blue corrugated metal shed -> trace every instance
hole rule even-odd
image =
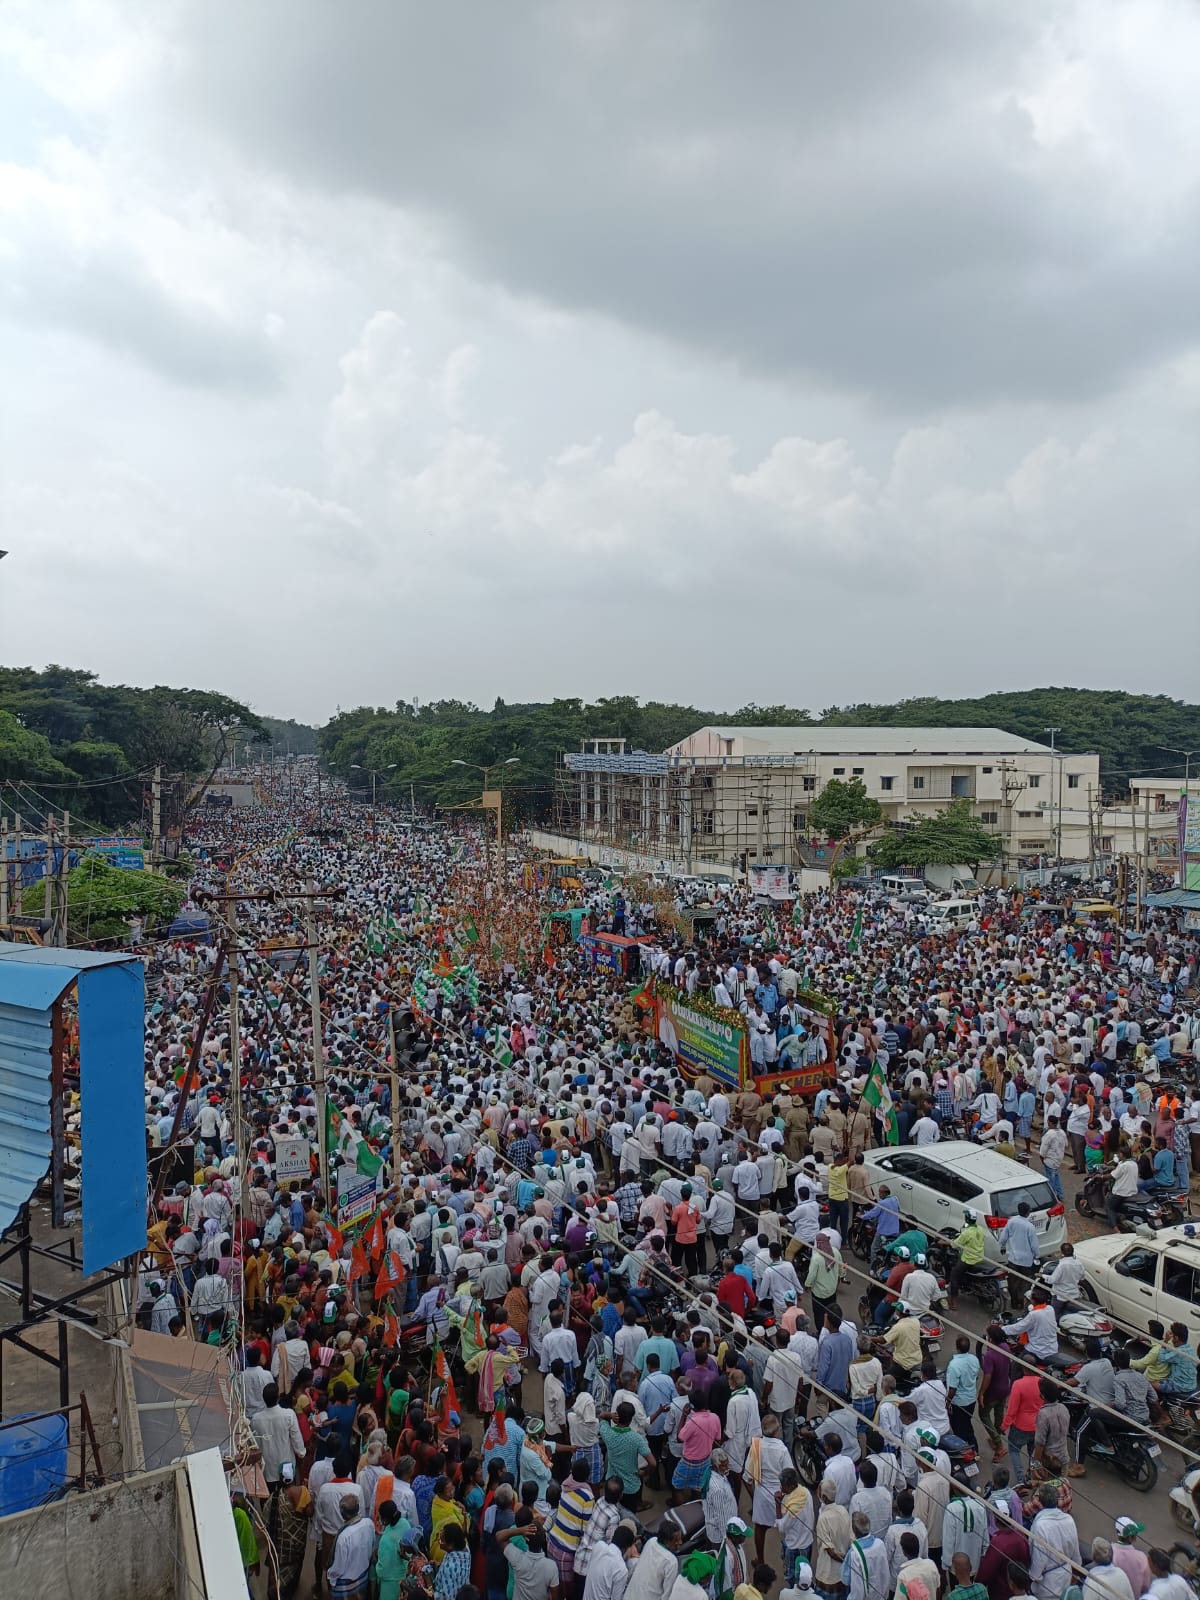
[[[1152,908],[1167,909],[1200,910],[1200,891],[1177,888],[1157,894],[1146,895],[1145,903]]]
[[[53,1003],[82,974],[99,968],[137,964],[131,955],[53,949],[0,941],[0,1235],[9,1227],[48,1170],[51,1156],[51,1027]]]

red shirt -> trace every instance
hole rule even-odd
[[[747,1309],[755,1304],[756,1298],[753,1290],[744,1277],[734,1271],[723,1276],[717,1290],[717,1300],[735,1314],[744,1317]]]
[[[679,1244],[693,1244],[697,1242],[700,1212],[694,1201],[681,1201],[673,1210],[671,1214],[675,1229],[676,1239]]]
[[[1010,1391],[1003,1423],[1004,1428],[1015,1427],[1031,1435],[1035,1431],[1036,1420],[1044,1402],[1039,1387],[1039,1377],[1034,1374],[1027,1374],[1014,1382]]]

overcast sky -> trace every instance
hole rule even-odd
[[[403,3],[397,0],[6,0],[0,13],[0,547],[0,661],[88,666],[110,680],[220,688],[270,713],[321,722],[338,707],[455,695],[481,702],[627,692],[731,709],[749,700],[807,705],[1065,683],[1198,696],[1194,603],[1200,409],[1200,9],[1190,0],[824,0]]]

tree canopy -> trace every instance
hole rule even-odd
[[[993,860],[1003,852],[998,836],[985,830],[971,814],[970,802],[964,799],[954,801],[942,811],[911,826],[890,831],[869,847],[867,851],[874,866],[888,871],[910,868],[918,871],[932,865],[963,863],[976,872],[981,862]]]
[[[265,739],[264,725],[245,705],[224,695],[204,690],[158,686],[148,689],[102,685],[92,672],[52,665],[40,671],[26,667],[0,668],[0,780],[32,786],[36,793],[26,797],[18,788],[0,792],[0,805],[7,813],[20,812],[36,825],[47,798],[54,808],[67,810],[82,823],[110,827],[141,820],[150,772],[159,764],[169,782],[164,791],[164,825],[180,820],[193,780],[209,773],[225,759],[235,738]]]
[[[153,924],[169,921],[177,912],[186,892],[183,886],[154,873],[114,867],[97,854],[88,855],[67,873],[68,933],[72,944],[128,939],[132,918],[139,917]],[[23,909],[25,915],[39,915],[45,907],[45,880],[24,890]]]
[[[811,826],[835,840],[843,838],[852,831],[873,825],[882,820],[882,810],[880,804],[866,793],[865,787],[859,778],[847,780],[830,779],[809,809],[809,821]]]

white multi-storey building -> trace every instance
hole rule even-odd
[[[1099,798],[1099,756],[1069,753],[992,728],[966,729],[879,727],[740,727],[707,725],[660,754],[625,751],[623,740],[600,740],[566,758],[569,826],[580,840],[616,844],[645,853],[729,867],[751,861],[793,866],[816,831],[808,819],[811,805],[829,781],[858,779],[889,821],[917,821],[963,798],[984,827],[996,831],[1010,860],[1055,854],[1061,819],[1074,812],[1085,816]]]

